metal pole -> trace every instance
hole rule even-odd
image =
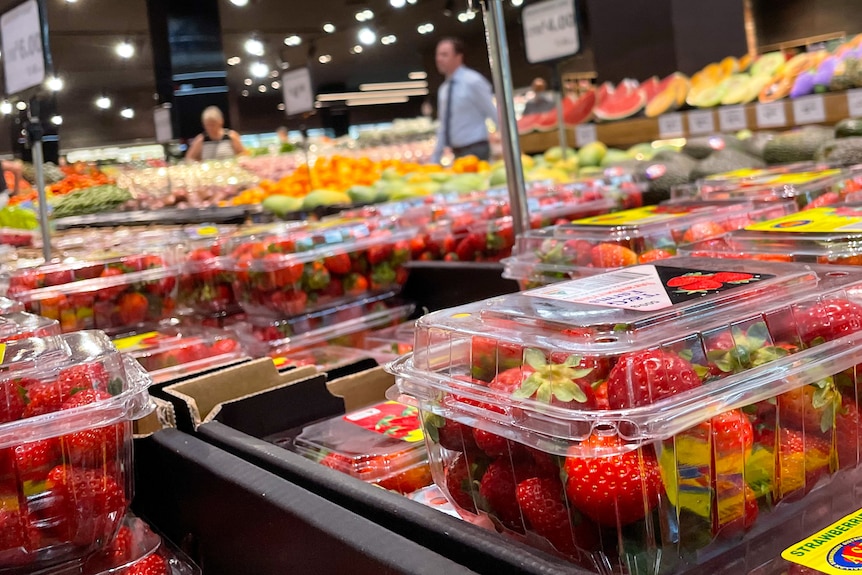
[[[566,129],[563,114],[563,106],[564,92],[559,63],[553,66],[554,81],[557,91],[557,99],[556,97],[557,110],[559,145],[561,149],[563,159],[567,159],[567,154],[568,144],[566,136]]]
[[[43,247],[43,256],[46,262],[51,261],[51,245],[48,215],[48,207],[44,175],[44,157],[42,137],[43,133],[40,117],[41,105],[36,97],[31,100],[29,108],[27,132],[32,148],[32,157],[36,174],[36,186],[39,202],[39,217]]]
[[[500,120],[499,125],[502,139],[503,157],[505,166],[515,234],[520,234],[530,229],[530,220],[517,126],[515,117],[512,78],[502,0],[486,0],[483,4],[483,12],[489,58]]]

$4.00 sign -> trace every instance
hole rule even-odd
[[[2,51],[7,95],[16,94],[40,85],[45,81],[46,73],[42,28],[38,0],[28,0],[0,16],[0,35],[2,35]]]
[[[308,68],[303,68],[292,71],[283,73],[282,78],[283,95],[285,106],[285,111],[287,115],[293,115],[311,111],[314,105],[314,99],[312,88],[310,73]]]
[[[524,7],[522,17],[527,59],[532,64],[557,60],[574,55],[580,50],[579,34],[574,0],[547,0]]]

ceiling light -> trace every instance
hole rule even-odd
[[[258,61],[251,64],[249,70],[252,77],[257,78],[263,78],[267,77],[270,71],[269,67],[266,63]]]
[[[264,45],[259,39],[252,37],[247,40],[244,44],[244,48],[246,51],[248,53],[255,56],[262,56],[264,53]]]
[[[270,78],[278,78],[279,74],[279,71],[277,70],[273,70],[270,74]]]
[[[262,93],[265,93],[267,89],[268,88],[264,85],[260,85],[258,88],[258,91]]]
[[[246,78],[244,81],[244,85],[246,86],[250,86],[253,84],[253,80],[249,78]]]
[[[320,56],[319,56],[318,60],[321,64],[325,64],[330,63],[332,59],[331,55],[325,54]]]
[[[363,47],[360,45],[356,45],[351,48],[351,53],[354,54],[359,54],[363,52]]]
[[[301,36],[295,35],[291,35],[284,38],[284,45],[292,47],[299,46],[302,42]]]
[[[272,89],[276,90],[280,89],[281,85],[280,81],[276,81],[278,80],[271,82]]]
[[[385,45],[389,45],[393,44],[397,41],[397,37],[394,35],[389,34],[381,38],[381,43]]]
[[[407,0],[408,4],[413,5],[415,5],[417,2],[417,0]]]
[[[64,85],[64,81],[60,78],[55,76],[48,79],[46,83],[47,88],[51,91],[57,92],[63,89]]]
[[[249,0],[230,0],[232,4],[238,7],[243,7],[248,5]]]
[[[128,59],[132,58],[135,54],[135,46],[131,43],[124,40],[115,45],[114,51],[119,57],[124,59]]]
[[[357,37],[360,43],[367,45],[372,45],[376,41],[377,37],[375,32],[369,28],[366,27],[361,29],[358,33]]]
[[[278,104],[277,108],[279,111],[283,111],[286,109],[284,103],[280,103],[281,104]]]
[[[249,91],[247,90],[243,90],[241,94],[244,97],[248,97],[249,95]]]
[[[106,96],[101,96],[95,101],[95,105],[99,108],[105,110],[109,109],[112,105],[112,102],[110,98]]]
[[[76,0],[65,0],[67,4],[68,3],[75,3],[78,1]]]
[[[405,6],[406,4],[406,0],[389,0],[390,4],[393,8],[401,8]]]
[[[241,63],[241,58],[237,56],[233,56],[235,57],[232,57],[227,60],[227,64],[230,66],[235,66]]]
[[[131,108],[125,108],[120,111],[121,118],[122,117],[125,119],[132,119],[135,117],[135,113],[133,109]]]
[[[55,115],[50,118],[50,122],[55,126],[59,126],[63,124],[63,119],[61,115]]]
[[[23,111],[27,109],[27,105],[25,101],[21,101],[17,102],[16,107],[19,111]]]
[[[427,79],[427,73],[423,71],[415,71],[417,72],[412,72],[408,74],[408,78],[411,80],[422,80]]]
[[[3,101],[0,105],[0,114],[7,115],[11,113],[13,109],[13,108],[12,104],[8,101]]]
[[[474,19],[475,17],[475,12],[470,10],[466,11],[458,14],[457,18],[460,22],[465,23]]]
[[[421,34],[428,34],[434,31],[434,25],[430,23],[424,23],[426,24],[422,24],[417,27],[417,31]]]
[[[334,24],[330,23],[325,23],[323,26],[323,31],[330,34],[335,32],[336,28]]]
[[[355,19],[360,22],[364,22],[372,20],[374,18],[374,14],[370,9],[365,9],[355,14]]]
[[[523,0],[511,0],[512,6],[517,7],[521,6],[523,4]]]

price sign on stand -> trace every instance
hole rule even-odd
[[[578,147],[581,147],[594,142],[597,141],[597,132],[595,124],[591,123],[585,123],[583,124],[578,124],[575,129],[576,142]]]
[[[826,113],[823,95],[812,95],[793,100],[793,107],[794,123],[798,125],[800,124],[821,123],[826,121]]]
[[[688,113],[688,125],[689,133],[694,135],[707,134],[715,132],[715,125],[713,113],[711,110],[704,110],[702,111],[693,111]]]
[[[312,111],[314,107],[314,99],[310,73],[308,68],[302,68],[292,71],[283,73],[282,78],[283,93],[286,115],[292,115]]]
[[[153,115],[155,128],[156,142],[162,144],[168,143],[173,140],[173,130],[171,110],[171,104],[169,103],[154,108]]]
[[[659,116],[658,121],[660,138],[665,138],[680,137],[684,136],[683,119],[682,114],[678,113],[672,113]]]
[[[784,102],[765,103],[756,104],[756,110],[757,124],[759,128],[767,128],[782,127],[787,125],[787,120]]]
[[[0,35],[2,35],[2,47],[5,82],[7,95],[16,94],[41,85],[46,80],[46,60],[45,39],[38,0],[28,0],[0,16]]]
[[[546,0],[526,6],[522,12],[523,28],[527,61],[532,64],[554,61],[577,54],[580,49],[579,31],[574,0]]]
[[[743,106],[724,106],[719,109],[719,118],[720,130],[723,132],[745,130],[748,126],[746,110]]]
[[[862,116],[862,89],[856,89],[847,91],[848,111],[850,117],[858,117]]]

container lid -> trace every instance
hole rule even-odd
[[[25,307],[22,303],[12,299],[5,297],[0,297],[0,314],[7,314],[17,312],[21,312],[25,311]]]
[[[415,322],[409,321],[393,326],[371,332],[365,339],[365,349],[387,348],[397,355],[402,354],[401,350],[405,347],[412,348],[414,342],[415,326]]]
[[[743,185],[721,186],[714,187],[704,186],[701,191],[703,199],[760,198],[794,198],[815,192],[823,193],[832,192],[838,195],[829,203],[836,203],[846,196],[862,189],[862,172],[852,172],[836,169],[806,172],[793,172],[757,178],[747,181]]]
[[[564,456],[573,442],[586,440],[594,430],[607,426],[632,446],[670,436],[722,412],[816,381],[858,363],[840,325],[831,326],[823,306],[829,302],[862,310],[862,271],[849,267],[687,258],[675,258],[652,265],[643,265],[432,313],[418,320],[414,352],[387,366],[397,377],[400,390],[441,415],[485,427],[489,430]],[[849,336],[862,345],[862,332]]]
[[[133,419],[146,415],[152,409],[147,390],[152,381],[133,360],[125,361],[102,331],[82,331],[48,338],[34,338],[9,342],[2,348],[5,352],[0,363],[0,404],[8,421],[0,425],[0,449],[12,446]],[[84,405],[74,406],[67,403],[76,396],[89,388],[105,394],[103,398]]]
[[[56,321],[33,314],[21,312],[15,312],[1,315],[0,316],[0,342],[39,337],[57,336],[61,333],[60,324]]]
[[[299,367],[308,366],[316,367],[320,371],[326,371],[352,364],[370,357],[368,353],[362,350],[334,345],[325,345],[318,347],[297,350],[288,346],[283,349],[276,349],[269,353],[277,369],[282,370]]]
[[[368,482],[377,482],[399,474],[410,468],[427,462],[427,454],[418,408],[391,401],[388,401],[305,427],[300,435],[294,440],[293,447],[296,452],[322,464]]]
[[[707,186],[722,183],[741,185],[755,185],[767,183],[773,178],[786,174],[799,173],[807,173],[812,174],[821,173],[826,170],[834,169],[836,167],[827,163],[809,162],[797,162],[795,163],[773,166],[766,168],[746,168],[707,176],[701,180],[702,184]]]

